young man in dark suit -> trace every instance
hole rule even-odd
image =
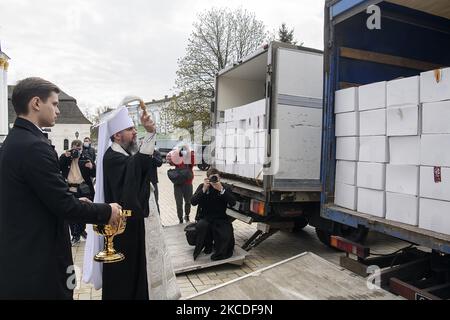
[[[60,172],[57,154],[41,128],[54,126],[59,113],[58,104],[59,87],[47,81],[39,78],[27,78],[17,84],[12,95],[12,101],[17,117],[13,127],[6,139],[0,152],[0,299],[72,299],[75,285],[75,277],[67,222],[71,222],[118,225],[121,207],[117,204],[92,204],[87,199],[81,201],[68,192],[68,186]]]

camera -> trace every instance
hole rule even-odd
[[[80,157],[80,151],[77,149],[73,149],[69,152],[71,152],[71,157],[75,159]]]
[[[219,180],[217,176],[214,175],[210,177],[209,180],[211,183],[217,183]]]

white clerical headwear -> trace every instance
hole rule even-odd
[[[110,135],[111,136],[123,130],[134,126],[134,124],[131,118],[128,113],[128,109],[125,107],[120,107],[111,114],[106,120],[108,124],[108,131]]]

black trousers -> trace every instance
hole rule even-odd
[[[70,223],[69,226],[72,237],[76,239],[79,239],[83,233],[84,231],[85,233],[86,224],[74,223]],[[85,197],[93,201],[94,197],[93,195],[82,195],[78,192],[74,193],[73,193],[76,198],[80,198]]]
[[[191,206],[191,200],[193,193],[193,188],[192,184],[185,184],[181,185],[174,185],[174,192],[177,210],[177,215],[181,223],[183,219],[183,198],[184,200],[184,208],[185,218],[188,219],[190,214]]]
[[[160,213],[160,209],[158,199],[159,201],[159,195],[158,184],[156,183],[152,183],[153,187],[154,185],[155,191],[154,189],[155,200],[157,207],[159,215]]]
[[[197,236],[196,241],[196,245],[194,251],[194,257],[195,259],[204,247],[206,251],[214,250],[214,251],[211,257],[212,260],[220,260],[230,258],[233,254],[235,242],[233,226],[229,220],[220,219],[209,221],[205,219],[200,219],[196,225]]]

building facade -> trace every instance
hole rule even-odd
[[[84,116],[77,105],[77,100],[63,92],[59,93],[59,105],[60,115],[59,115],[55,126],[50,128],[44,128],[48,133],[49,138],[54,146],[59,156],[66,150],[70,149],[71,142],[77,139],[82,140],[86,137],[90,137],[92,123]],[[9,128],[12,128],[16,115],[11,101],[11,97],[14,87],[15,86],[8,86],[8,120]]]
[[[160,134],[166,134],[170,133],[173,129],[172,123],[168,118],[165,109],[178,97],[176,96],[169,97],[167,96],[164,97],[166,98],[158,100],[153,100],[150,102],[146,102],[147,111],[151,113],[152,118],[157,125],[157,132]],[[139,124],[139,109],[140,111],[139,105],[128,105],[129,113],[133,120],[135,124]]]
[[[8,123],[8,96],[7,75],[9,63],[10,58],[2,51],[0,46],[0,145],[4,140],[8,132],[9,128]]]

